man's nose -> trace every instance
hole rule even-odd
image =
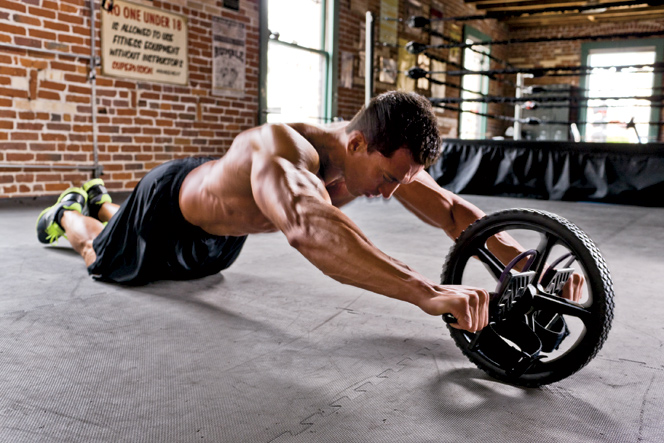
[[[400,183],[390,183],[386,184],[383,184],[379,189],[382,196],[386,199],[390,198],[398,187]]]

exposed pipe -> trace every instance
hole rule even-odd
[[[98,138],[97,117],[96,94],[96,69],[97,65],[96,46],[96,28],[95,5],[95,0],[90,0],[90,18],[91,38],[90,63],[90,69],[88,78],[91,85],[91,106],[92,126],[93,148],[93,164],[95,168],[93,171],[93,178],[97,178],[100,177],[103,169],[99,164],[98,153]]]
[[[19,49],[29,51],[45,53],[64,57],[90,59],[91,57],[87,55],[77,54],[58,51],[19,45],[4,43],[0,43],[0,47],[14,49]]]
[[[373,24],[374,20],[373,15],[370,11],[366,11],[365,50],[365,104],[367,106],[373,95],[374,83],[374,59],[373,55],[374,37],[374,28]]]
[[[17,164],[5,163],[0,165],[0,169],[50,169],[73,170],[89,170],[93,171],[97,169],[97,167],[92,165],[55,165],[33,164]]]

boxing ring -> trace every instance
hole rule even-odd
[[[374,51],[403,50],[421,59],[437,62],[447,69],[438,71],[415,66],[391,73],[404,76],[416,82],[422,80],[447,88],[445,97],[427,97],[435,109],[454,115],[460,120],[465,113],[509,124],[510,136],[481,139],[447,138],[443,140],[443,151],[440,160],[428,170],[440,185],[456,193],[465,194],[523,197],[539,199],[614,203],[647,206],[664,206],[664,143],[659,143],[663,102],[661,75],[664,71],[664,62],[612,66],[618,72],[653,73],[652,95],[625,96],[616,90],[598,92],[585,87],[596,68],[584,64],[573,66],[517,66],[490,53],[490,47],[555,42],[631,40],[661,37],[664,31],[657,31],[497,40],[465,41],[442,32],[438,24],[455,21],[462,22],[495,18],[495,14],[446,17],[413,16],[406,18],[375,17],[367,11],[365,23],[366,67],[365,98],[367,102],[376,92],[375,75],[386,68],[376,68]],[[588,116],[592,100],[605,102],[607,107],[650,107],[650,121],[591,121]],[[583,141],[579,129],[604,127],[615,124],[636,136],[637,143],[591,143]],[[394,45],[377,39],[374,29],[379,20],[397,21],[406,29],[421,31],[420,39]],[[465,88],[461,80],[464,76],[485,77],[488,82],[494,82],[500,90],[514,95],[489,94]],[[488,69],[468,70],[458,59],[451,56],[453,50],[467,50],[486,58]],[[501,114],[464,108],[467,103],[491,104],[509,112]],[[569,8],[581,12],[591,7],[573,6]],[[538,132],[549,137],[533,139],[533,134]]]
[[[541,199],[615,203],[648,206],[664,206],[664,143],[637,144],[599,143],[582,143],[550,141],[478,140],[444,140],[442,158],[428,170],[440,185],[456,193],[501,196],[514,196]]]

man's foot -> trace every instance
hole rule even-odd
[[[104,203],[111,203],[112,200],[105,187],[103,180],[99,178],[95,178],[85,183],[82,187],[88,196],[87,206],[88,214],[99,221],[99,211]]]
[[[81,213],[87,201],[87,193],[82,189],[75,186],[64,191],[59,197],[55,205],[47,208],[40,213],[37,221],[36,228],[39,241],[46,244],[53,243],[62,236],[64,236],[65,232],[60,223],[63,211],[68,210],[74,210]]]

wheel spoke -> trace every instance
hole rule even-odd
[[[535,313],[531,312],[525,315],[525,322],[529,327],[529,328],[533,330],[535,329],[535,325],[534,314]]]
[[[535,281],[539,281],[540,278],[546,264],[547,259],[553,248],[556,244],[559,238],[549,233],[544,233],[536,249],[537,251],[537,256],[533,264],[532,268],[535,272]]]
[[[534,296],[532,305],[535,310],[545,310],[563,315],[567,315],[579,318],[581,320],[585,323],[589,322],[591,318],[591,312],[579,304],[570,301],[563,298],[543,293],[540,292]]]
[[[487,247],[482,246],[477,249],[477,256],[479,260],[483,263],[496,280],[498,280],[504,269],[504,266],[493,253],[486,248]]]

